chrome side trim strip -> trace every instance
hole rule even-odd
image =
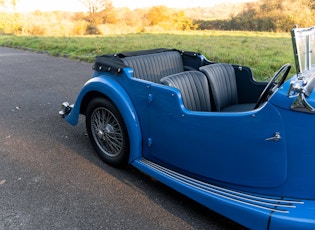
[[[184,175],[171,170],[152,162],[145,159],[140,159],[139,163],[143,164],[167,176],[182,183],[206,193],[223,198],[254,207],[274,212],[283,213],[289,213],[289,209],[296,208],[296,205],[301,205],[305,203],[298,200],[287,199],[279,197],[275,198],[265,197],[257,195],[240,192],[234,190],[228,189],[207,183],[201,181]]]

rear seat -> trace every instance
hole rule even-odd
[[[134,72],[133,77],[157,83],[160,83],[160,81],[163,77],[174,74],[179,73],[184,71],[184,68],[181,54],[177,51],[166,51],[164,52],[134,56],[121,58],[121,61],[126,65],[132,68]]]

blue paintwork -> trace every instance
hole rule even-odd
[[[131,146],[129,163],[138,169],[215,211],[247,227],[255,229],[315,229],[315,153],[313,145],[314,140],[315,120],[314,114],[293,111],[289,108],[296,98],[287,96],[291,80],[296,80],[296,75],[290,79],[277,90],[267,103],[258,109],[246,112],[231,113],[213,112],[196,112],[187,110],[184,106],[180,93],[177,89],[146,81],[133,78],[131,68],[124,68],[122,73],[118,75],[96,71],[93,76],[84,86],[79,94],[71,112],[65,119],[72,125],[76,125],[85,96],[92,92],[97,92],[109,98],[115,103],[122,115],[127,127]],[[294,201],[294,207],[279,207],[276,202],[273,207],[276,211],[284,208],[285,212],[278,212],[264,208],[265,204],[255,204],[256,200],[247,199],[243,200],[243,194],[234,198],[233,191],[252,196],[256,196],[260,199],[281,199]],[[214,185],[226,189],[224,195],[207,188]],[[278,141],[265,141],[277,132],[283,137]],[[315,92],[308,97],[308,102],[315,107]],[[176,178],[177,173],[181,175],[186,175],[188,181]],[[152,162],[162,168],[151,167],[147,162]],[[196,178],[197,182],[190,178]],[[164,169],[170,170],[165,173]]]
[[[78,96],[71,112],[66,118],[67,122],[72,125],[76,125],[78,122],[80,111],[81,104],[84,96],[91,92],[99,92],[113,101],[121,113],[127,127],[128,133],[130,140],[130,162],[140,157],[142,150],[142,143],[140,125],[136,111],[131,100],[126,92],[119,83],[115,80],[116,76],[114,75],[108,74],[106,78],[95,75],[87,82],[81,90]],[[125,72],[129,74],[130,69],[124,69],[124,73]]]

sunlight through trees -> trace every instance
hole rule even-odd
[[[315,19],[315,0],[261,0],[240,4],[220,4],[213,7],[205,8],[174,9],[163,6],[155,6],[148,8],[130,10],[129,8],[115,8],[110,0],[80,0],[86,8],[86,12],[65,12],[59,11],[45,12],[37,11],[30,13],[26,13],[16,12],[16,7],[19,3],[19,0],[0,0],[0,34],[38,35],[55,36],[67,36],[97,34],[120,34],[146,32],[157,32],[191,30],[207,30],[211,29],[224,30],[263,31],[282,32],[286,32],[292,29],[296,23],[301,27],[311,26]]]

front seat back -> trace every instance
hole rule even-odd
[[[161,79],[161,83],[178,89],[180,90],[185,107],[189,110],[196,111],[211,111],[210,94],[207,78],[204,74],[198,71],[187,71],[167,76]]]
[[[231,65],[224,63],[218,63],[216,64],[212,64],[201,67],[200,69],[207,77],[209,81],[212,92],[213,98],[217,111],[221,111],[226,107],[238,104],[238,98],[236,78],[234,69]]]

